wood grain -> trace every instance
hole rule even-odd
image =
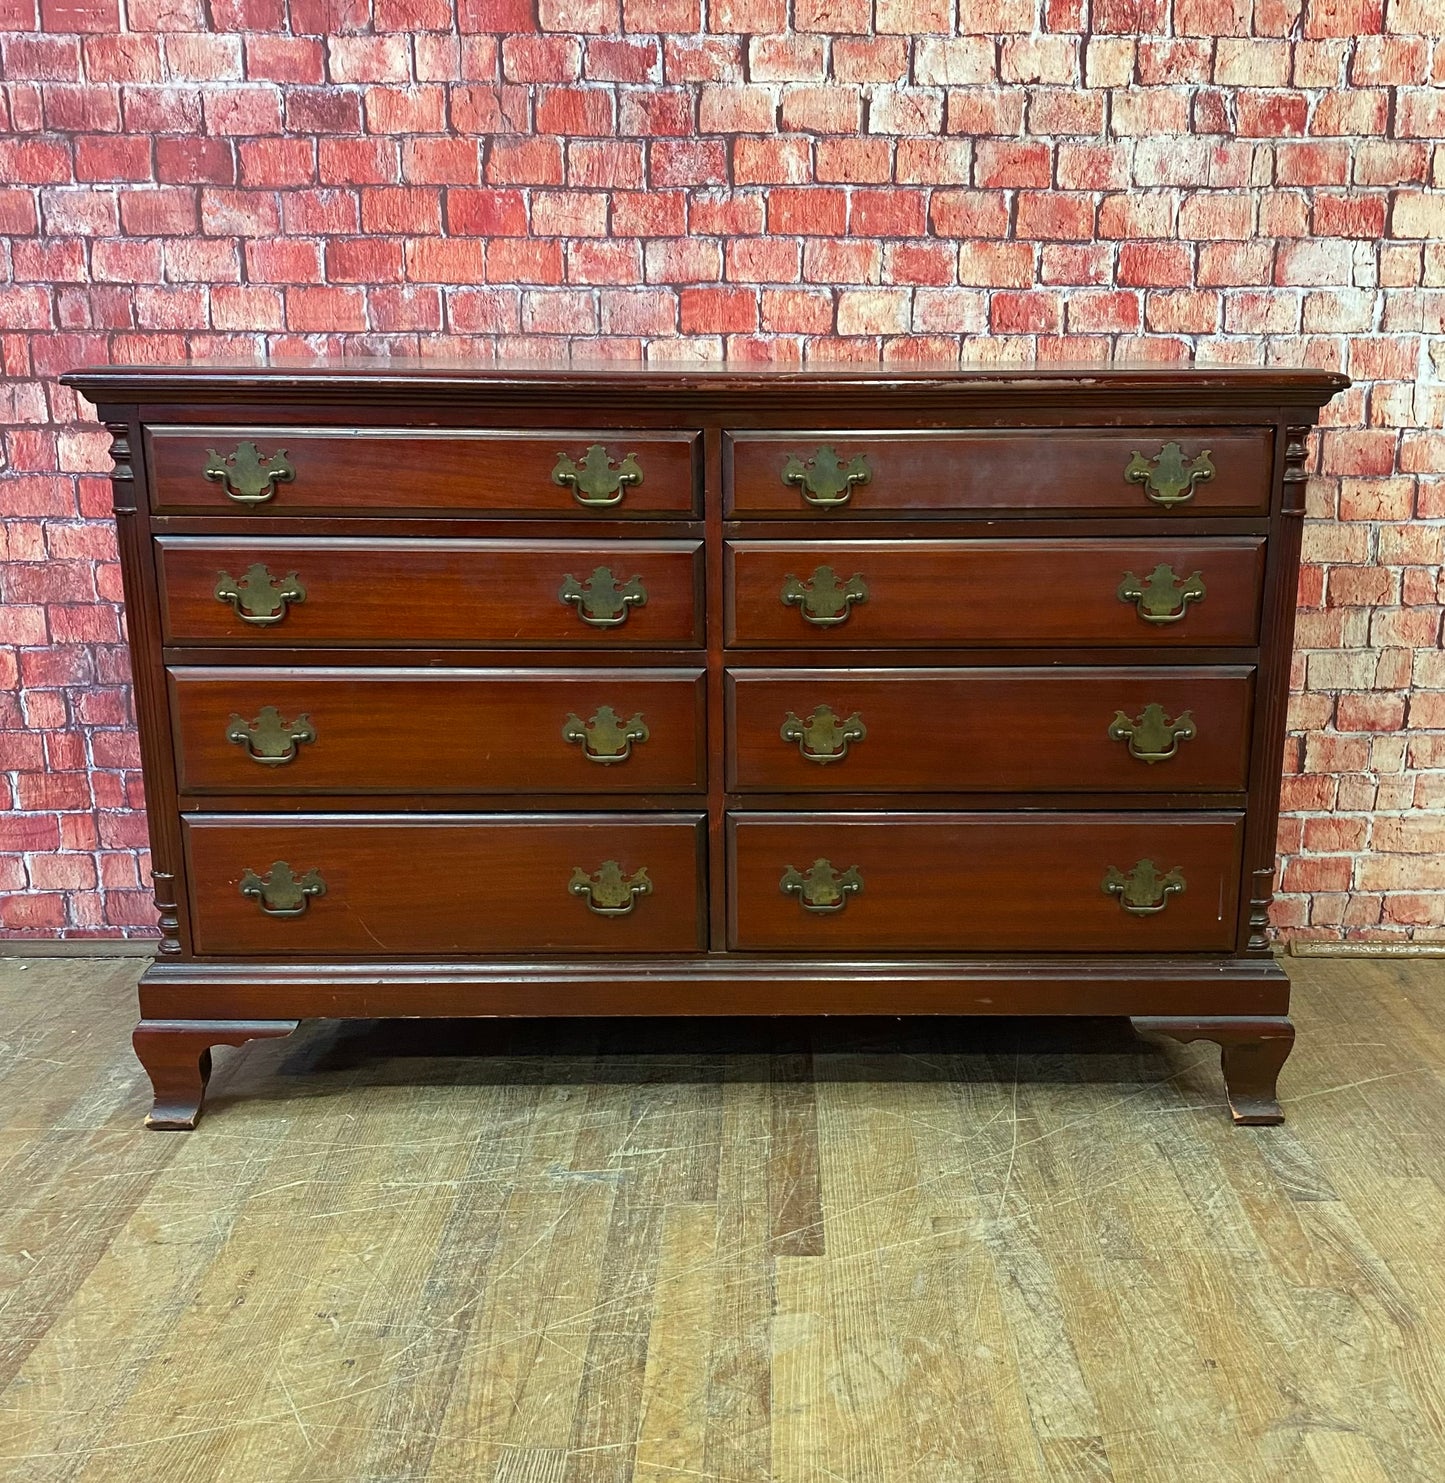
[[[305,1026],[293,1038],[217,1052],[209,1119],[188,1139],[143,1134],[149,1091],[125,1044],[138,963],[0,961],[0,1476],[99,1483],[166,1478],[308,1483],[733,1483],[1032,1483],[1239,1479],[1254,1483],[1433,1483],[1445,1473],[1445,1295],[1437,1278],[1445,1202],[1445,1008],[1432,962],[1293,961],[1301,1047],[1287,1069],[1292,1119],[1283,1129],[1230,1129],[1210,1048],[1138,1041],[1116,1022],[951,1021],[472,1024],[397,1021]]]
[[[338,821],[328,816],[194,815],[183,820],[187,859],[193,883],[193,927],[198,953],[281,957],[537,952],[552,948],[591,953],[686,952],[702,946],[701,818],[671,815],[426,816],[390,815]],[[244,896],[239,887],[247,869],[265,879],[279,860],[297,875],[318,871],[325,888],[296,916],[267,915],[260,900]],[[626,915],[601,915],[568,887],[576,869],[595,876],[605,861],[614,861],[629,880],[645,874],[646,894],[635,897]]]
[[[853,665],[831,669],[732,669],[728,671],[730,787],[755,792],[843,793],[1049,790],[1136,793],[1245,789],[1253,675],[1247,667],[871,669]],[[1190,712],[1196,731],[1166,761],[1146,762],[1131,755],[1126,741],[1112,739],[1108,730],[1120,709],[1133,721],[1150,704],[1163,704],[1171,722]],[[799,741],[783,739],[780,728],[790,712],[805,723],[817,707],[829,707],[840,722],[857,715],[867,734],[836,761],[810,761]],[[813,754],[830,755],[825,745],[812,745]]]
[[[997,644],[1072,647],[1093,645],[1159,647],[1253,644],[1258,633],[1264,541],[1249,537],[1200,539],[848,540],[816,538],[808,540],[729,542],[728,643],[737,647],[798,648],[826,644],[842,652],[898,645],[920,648]],[[1199,571],[1207,591],[1176,621],[1152,624],[1116,594],[1127,572],[1145,578],[1159,564],[1169,564],[1180,581]],[[831,567],[841,584],[859,575],[867,586],[867,600],[853,604],[845,621],[832,628],[808,623],[800,606],[784,604],[781,594],[790,575],[808,584],[820,567]]]
[[[380,643],[397,647],[427,643],[496,648],[539,646],[622,649],[694,645],[701,643],[700,545],[694,542],[454,540],[284,539],[260,535],[218,539],[194,537],[163,538],[157,543],[164,637],[172,644],[217,643],[255,648]],[[290,604],[281,622],[264,628],[246,622],[214,593],[221,572],[237,579],[254,564],[264,565],[277,582],[294,572],[305,589],[305,600]],[[590,627],[558,593],[567,575],[585,584],[601,566],[610,569],[618,585],[640,578],[647,602],[630,609],[620,627]]]
[[[606,795],[704,791],[707,785],[704,678],[701,670],[461,670],[311,668],[292,670],[228,666],[171,668],[168,673],[175,731],[178,784],[181,794],[492,794],[584,791]],[[252,747],[228,739],[233,720],[253,721],[264,706],[275,707],[288,724],[305,715],[312,738],[295,746],[293,758],[278,764],[254,760]],[[570,716],[588,725],[603,707],[610,707],[622,725],[637,714],[648,731],[621,757],[605,740],[584,756],[584,745],[563,735]]]
[[[243,421],[229,426],[149,428],[147,440],[156,512],[226,512],[263,519],[294,513],[334,512],[361,515],[403,511],[485,515],[528,514],[573,520],[692,513],[697,498],[694,459],[696,435],[561,429],[541,435],[500,429],[439,431],[435,429],[353,431],[266,426]],[[203,477],[209,449],[230,455],[241,439],[254,442],[263,458],[283,449],[294,474],[263,504],[249,507],[231,498],[221,482]],[[631,453],[642,471],[641,483],[626,487],[618,504],[591,511],[551,477],[561,454],[580,464],[589,445],[600,443],[615,467]]]
[[[911,433],[800,431],[731,434],[724,448],[728,512],[742,517],[765,516],[816,519],[819,523],[890,515],[974,511],[1015,514],[1043,511],[1157,517],[1167,510],[1123,474],[1136,451],[1152,461],[1167,442],[1179,442],[1186,462],[1207,451],[1216,471],[1210,480],[1197,482],[1190,498],[1168,508],[1181,514],[1259,514],[1268,509],[1271,429],[1165,427],[1099,431],[982,430]],[[792,457],[807,465],[822,444],[832,448],[842,463],[865,458],[870,478],[852,488],[847,504],[830,509],[810,507],[798,485],[785,482],[781,474]]]

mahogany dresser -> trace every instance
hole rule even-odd
[[[1121,1015],[1145,1032],[1218,1042],[1235,1120],[1278,1122],[1275,1080],[1292,1042],[1287,983],[1267,936],[1309,424],[1346,378],[1307,370],[834,368],[513,368],[366,361],[313,365],[101,368],[68,375],[108,425],[162,940],[141,985],[136,1049],[155,1086],[152,1128],[195,1125],[214,1045],[289,1034],[304,1017],[873,1014]]]

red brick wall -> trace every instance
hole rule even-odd
[[[5,110],[0,145],[0,333],[5,373],[0,635],[0,793],[9,807],[0,866],[0,933],[23,936],[134,934],[149,927],[138,788],[101,435],[53,377],[76,362],[339,349],[485,355],[502,343],[549,355],[577,342],[625,356],[1092,358],[1114,351],[1160,360],[1297,361],[1346,369],[1357,381],[1317,443],[1286,793],[1281,927],[1315,936],[1445,937],[1445,654],[1440,651],[1445,470],[1445,51],[1438,8],[1420,0],[1150,0],[600,0],[126,0],[0,0]]]

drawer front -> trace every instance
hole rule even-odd
[[[1257,639],[1264,550],[1262,537],[1184,539],[737,541],[728,545],[728,642],[734,646],[837,648],[989,646],[1111,646],[1252,645]]]
[[[732,670],[728,674],[731,787],[744,791],[837,793],[879,791],[951,792],[1070,791],[1166,792],[1246,788],[1254,670],[1247,667],[1090,668],[871,670]]]
[[[557,432],[240,427],[152,427],[146,432],[154,510],[165,513],[185,511],[270,514],[422,512],[569,518],[692,515],[698,506],[697,432],[561,431]]]
[[[200,537],[161,537],[159,541],[163,632],[167,642],[270,646],[345,645],[606,648],[696,647],[703,643],[701,544],[688,541],[545,541],[471,540],[425,541],[314,538],[247,540]]]
[[[1198,514],[1257,514],[1268,510],[1271,481],[1272,432],[1268,429],[1162,428],[1093,430],[1040,428],[902,434],[894,432],[734,432],[727,437],[728,511],[745,516],[849,516],[986,511],[1157,516],[1170,510]]]
[[[170,670],[179,788],[186,794],[363,794],[548,793],[629,794],[705,791],[705,682],[699,670],[447,671],[352,669],[302,670],[216,667]]]
[[[1235,942],[1243,818],[1237,814],[848,814],[769,814],[730,816],[730,946],[741,950],[831,952],[987,951],[1148,953],[1178,951],[1229,951]]]
[[[702,947],[702,819],[694,816],[553,816],[526,819],[465,816],[341,820],[334,817],[188,817],[183,823],[189,868],[193,938],[200,954],[399,956],[559,951],[592,953],[691,952]]]

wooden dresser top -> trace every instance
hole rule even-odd
[[[1161,404],[1206,400],[1212,405],[1321,405],[1350,384],[1348,377],[1333,371],[1284,367],[1189,367],[1123,362],[1089,365],[1037,364],[963,367],[946,363],[892,364],[869,362],[797,366],[581,360],[564,363],[525,361],[480,362],[405,358],[335,357],[317,361],[270,359],[89,367],[65,374],[61,382],[98,402],[249,402],[299,394],[312,401],[379,402],[514,399],[561,389],[581,400],[637,396],[644,386],[647,397],[730,400],[741,396],[890,395],[921,401],[940,399],[977,403],[1017,401],[1133,400]]]

